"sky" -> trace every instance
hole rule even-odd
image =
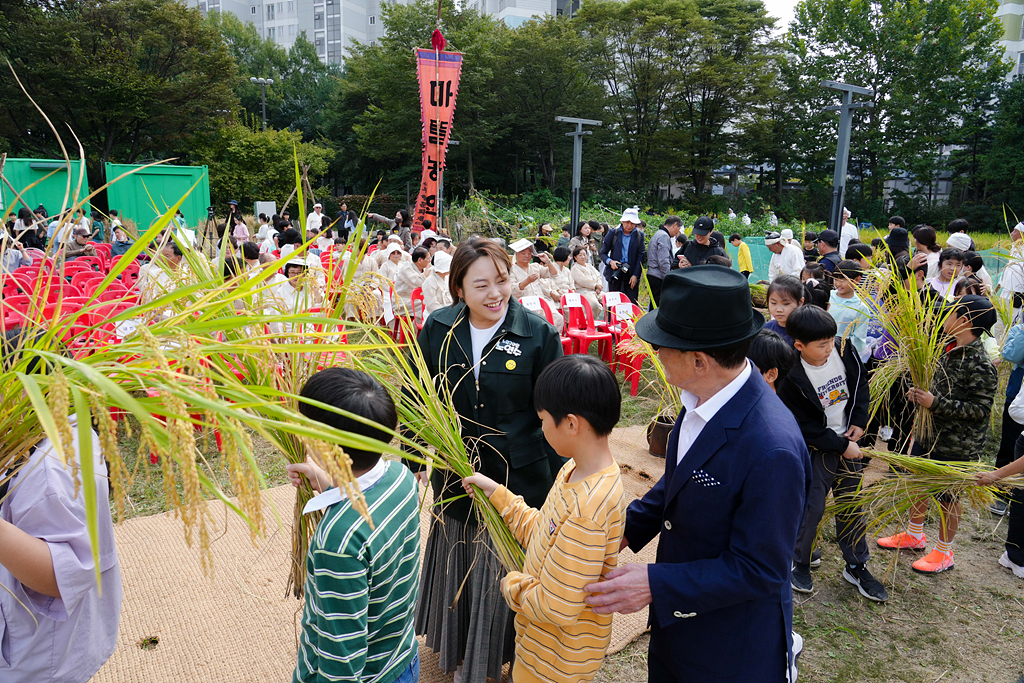
[[[776,24],[776,32],[780,34],[784,33],[793,17],[793,11],[797,0],[764,0],[767,11],[769,15],[779,20]]]

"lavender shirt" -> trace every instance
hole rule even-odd
[[[98,516],[102,597],[98,591],[82,493],[75,497],[74,482],[69,472],[60,461],[48,438],[40,442],[28,462],[11,482],[8,496],[0,506],[0,517],[29,534],[46,542],[50,550],[61,599],[45,596],[24,586],[0,565],[0,581],[7,590],[0,589],[0,679],[6,683],[50,681],[73,683],[88,681],[111,655],[116,645],[122,595],[121,578],[108,499],[107,472],[97,435],[92,433]],[[71,419],[76,451],[78,444],[76,418],[72,414]]]

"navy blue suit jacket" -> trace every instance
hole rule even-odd
[[[652,596],[650,653],[673,671],[680,680],[704,683],[734,681],[767,683],[785,681],[792,623],[791,563],[812,473],[808,453],[797,422],[755,369],[737,394],[707,423],[678,466],[675,462],[682,412],[668,442],[665,474],[647,495],[629,505],[624,533],[636,553],[660,533],[656,564],[647,566]]]
[[[620,226],[614,229],[609,230],[603,241],[599,256],[606,267],[611,260],[629,264],[629,276],[636,275],[639,279],[646,256],[644,236],[639,228],[635,228],[630,235],[628,254],[623,255],[623,230]],[[607,266],[604,272],[606,280],[610,281],[616,271]]]

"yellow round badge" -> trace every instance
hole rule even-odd
[[[516,366],[516,362],[515,361],[511,359],[507,361],[505,365],[508,370],[514,370]]]

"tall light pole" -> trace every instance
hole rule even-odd
[[[580,195],[581,181],[582,149],[582,136],[590,135],[593,131],[584,131],[582,126],[602,126],[602,121],[568,117],[556,116],[555,120],[559,122],[575,124],[576,130],[565,135],[573,137],[573,170],[572,185],[570,197],[570,233],[575,237],[580,219],[580,209],[581,199]]]
[[[274,80],[269,78],[265,79],[263,78],[251,77],[250,80],[251,83],[260,85],[261,89],[262,113],[262,119],[263,129],[265,132],[267,124],[266,103],[266,87],[273,84]]]
[[[828,227],[838,233],[842,232],[844,199],[852,124],[853,110],[859,108],[874,107],[873,101],[853,101],[853,94],[870,97],[874,97],[874,91],[868,88],[826,80],[821,82],[822,87],[838,91],[842,94],[842,104],[824,107],[823,111],[840,111],[840,117],[834,175],[834,182],[828,223]]]

